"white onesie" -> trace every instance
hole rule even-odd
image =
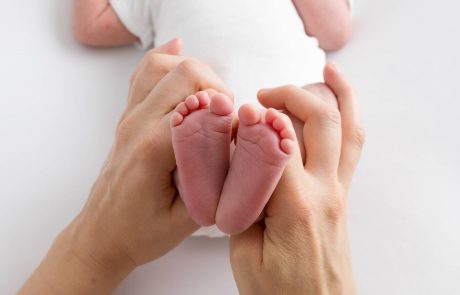
[[[305,35],[304,26],[291,0],[137,0],[110,0],[111,5],[127,29],[140,39],[140,44],[144,49],[164,43],[176,37],[181,37],[183,41],[182,55],[195,57],[209,64],[235,95],[236,108],[245,103],[258,104],[256,94],[259,89],[290,84],[301,86],[307,84],[323,81],[322,72],[325,62],[325,54],[318,46],[317,39]],[[211,236],[223,235],[212,227],[202,229],[196,233]]]

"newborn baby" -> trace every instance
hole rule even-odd
[[[235,105],[239,108],[239,126],[234,151],[230,151],[233,114],[233,101],[221,93],[210,96],[205,92],[199,92],[186,98],[176,109],[171,121],[173,142],[178,168],[176,184],[191,216],[199,225],[206,226],[216,223],[225,233],[234,234],[243,231],[258,218],[275,187],[293,150],[294,134],[291,124],[285,115],[273,110],[262,112],[248,104],[257,104],[257,90],[287,84],[303,85],[322,81],[322,72],[325,62],[324,50],[337,50],[347,42],[351,29],[349,3],[345,0],[234,0],[75,0],[74,33],[82,43],[95,46],[116,46],[137,43],[144,49],[161,44],[178,36],[183,40],[182,54],[198,58],[211,66],[235,94]],[[314,92],[319,87],[311,87]]]

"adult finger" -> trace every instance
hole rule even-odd
[[[131,108],[144,100],[161,79],[165,76],[176,66],[186,59],[186,57],[176,55],[180,50],[181,43],[175,39],[157,48],[153,49],[146,53],[139,65],[138,68],[131,78],[130,87],[130,93],[128,103],[128,108]]]
[[[302,87],[304,89],[316,95],[324,101],[337,108],[338,110],[338,104],[337,99],[335,95],[331,89],[324,83],[315,83],[313,84],[309,84]]]
[[[127,124],[128,128],[127,132],[123,132],[128,135],[134,127],[143,129],[148,139],[152,141],[157,141],[161,138],[161,149],[155,153],[162,155],[161,158],[162,165],[166,167],[172,172],[175,167],[175,158],[172,143],[171,124],[170,119],[172,112],[167,114],[168,111],[162,111],[162,107],[157,107],[155,104],[151,105],[145,101],[137,105],[138,106],[133,112],[127,113],[123,116],[121,121],[130,122]],[[170,84],[164,83],[161,85],[157,85],[153,91],[149,94],[155,102],[157,98],[161,103],[167,104],[168,101],[174,100],[176,103],[172,104],[172,109],[174,109],[178,102],[183,100],[187,95],[183,95],[184,91],[181,92],[184,83],[180,79],[175,82],[173,77]],[[211,88],[205,88],[204,91],[211,95],[215,94],[218,92]],[[194,93],[195,90],[188,89],[189,93]]]
[[[139,71],[145,64],[145,57],[146,57],[150,54],[155,54],[153,53],[161,54],[177,56],[180,54],[182,47],[182,41],[180,38],[176,38],[166,42],[166,43],[152,49],[147,52],[144,57],[139,64],[136,70],[133,74],[131,80],[135,79]]]
[[[182,39],[180,38],[175,38],[159,46],[154,49],[153,50],[159,53],[162,53],[172,55],[179,55],[182,49]]]
[[[324,70],[324,77],[327,84],[335,93],[337,97],[342,120],[342,147],[338,173],[339,178],[345,186],[349,186],[361,154],[365,139],[364,131],[361,124],[359,109],[357,98],[353,89],[342,73],[338,69],[334,64],[327,64]]]
[[[183,101],[188,95],[193,94],[199,91],[204,90],[212,89],[218,92],[224,93],[233,99],[233,95],[223,82],[214,72],[209,66],[195,59],[185,59],[176,66],[160,80],[156,86],[142,103],[143,109],[149,113],[156,112],[159,116],[163,116],[173,110],[179,102]]]
[[[258,94],[259,101],[266,107],[270,107],[280,109],[285,109],[293,115],[305,123],[303,132],[306,152],[308,156],[306,160],[305,168],[309,171],[315,174],[328,173],[336,173],[340,156],[341,141],[340,114],[338,110],[311,93],[298,87],[292,86],[286,86],[267,90],[261,90]]]

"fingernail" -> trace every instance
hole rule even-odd
[[[330,64],[333,69],[338,73],[341,73],[341,71],[338,66],[336,62],[334,61],[333,60]]]

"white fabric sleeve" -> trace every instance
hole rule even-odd
[[[115,12],[125,26],[131,33],[139,38],[140,44],[139,44],[142,49],[147,49],[153,45],[154,35],[155,35],[149,0],[110,0],[110,3]]]

